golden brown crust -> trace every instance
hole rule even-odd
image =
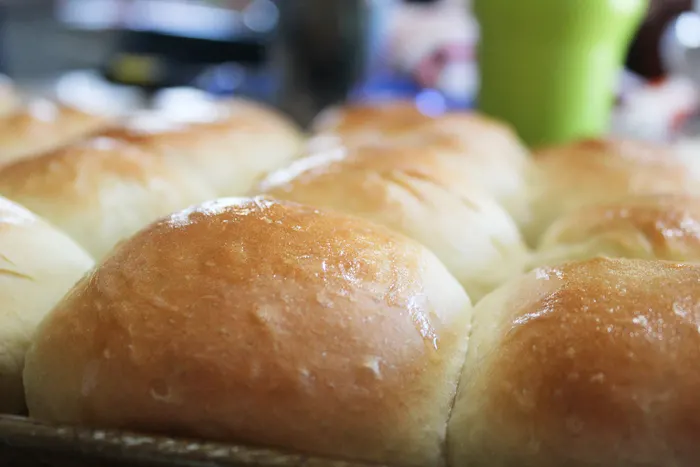
[[[547,230],[538,249],[539,260],[548,263],[602,256],[679,261],[700,261],[700,198],[689,195],[650,195],[626,198],[614,203],[585,206],[563,216]]]
[[[354,150],[325,153],[299,160],[286,169],[270,174],[259,186],[260,192],[272,197],[335,210],[362,217],[386,226],[424,244],[438,256],[466,289],[474,302],[507,279],[523,271],[528,253],[513,219],[481,189],[470,184],[469,163],[463,155],[442,152],[433,148],[402,148],[394,146],[366,146]]]
[[[146,149],[163,154],[190,165],[207,180],[218,195],[223,196],[241,195],[247,192],[255,181],[266,172],[276,169],[295,157],[301,148],[302,134],[296,126],[284,116],[259,104],[234,101],[223,103],[214,103],[190,120],[177,120],[161,113],[144,114],[134,118],[121,128],[112,130],[104,135],[115,138],[127,140]]]
[[[105,116],[86,112],[75,107],[46,100],[33,100],[18,111],[0,119],[0,164],[6,164],[11,162],[58,148],[109,127],[113,122]]]
[[[561,215],[581,206],[609,202],[633,195],[639,195],[698,192],[697,177],[692,169],[669,147],[646,142],[611,139],[586,140],[563,146],[543,149],[534,155],[536,176],[530,189],[532,200],[532,217],[525,229],[527,239],[534,245],[547,227]]]
[[[43,420],[151,431],[280,447],[320,455],[411,465],[440,465],[446,421],[466,346],[470,306],[464,292],[434,256],[417,244],[371,223],[306,207],[258,198],[216,201],[174,215],[147,228],[120,247],[94,274],[82,281],[41,326],[27,360],[25,379],[30,415]]]
[[[663,465],[690,467],[700,464],[700,446],[696,443],[700,430],[700,374],[697,363],[700,353],[700,318],[697,312],[700,301],[700,267],[655,261],[612,259],[598,259],[536,270],[483,300],[475,311],[472,337],[460,389],[450,425],[449,444],[453,465],[542,467],[615,465],[621,467]]]
[[[118,242],[159,217],[192,204],[216,197],[203,181],[160,156],[124,141],[105,137],[98,137],[32,158],[18,161],[0,169],[0,194],[20,203],[65,231],[97,258],[101,258]]]
[[[4,198],[0,198],[0,296],[4,299],[0,308],[0,413],[19,414],[25,409],[22,375],[25,353],[29,347],[31,337],[38,323],[63,296],[93,265],[93,260],[76,244],[65,235],[28,211]]]

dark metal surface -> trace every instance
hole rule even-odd
[[[273,59],[276,64],[276,70],[282,81],[278,102],[280,107],[303,124],[308,123],[321,109],[344,100],[364,74],[373,37],[383,26],[381,16],[393,0],[277,0],[281,20],[273,44]]]
[[[269,467],[370,467],[366,465],[331,460],[317,459],[299,455],[284,454],[270,450],[198,441],[141,435],[104,430],[93,430],[51,426],[20,417],[0,416],[0,466],[22,467],[27,466],[78,467]]]

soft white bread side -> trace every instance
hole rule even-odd
[[[380,143],[399,146],[408,150],[420,147],[429,150],[439,150],[460,155],[464,163],[460,170],[471,187],[478,185],[490,193],[520,222],[526,222],[529,213],[526,196],[531,176],[531,161],[528,152],[515,133],[508,125],[473,112],[450,112],[434,117],[423,114],[413,104],[402,101],[391,102],[374,105],[353,105],[331,109],[321,114],[313,126],[317,133],[308,144],[309,150],[325,149],[334,144],[352,148]]]
[[[534,154],[535,173],[530,190],[532,214],[523,229],[527,241],[534,246],[545,230],[561,215],[582,206],[609,202],[633,195],[680,193],[698,193],[700,187],[698,169],[690,165],[680,157],[669,147],[643,142],[620,140],[586,140],[562,146],[543,149]]]
[[[36,99],[12,113],[0,118],[0,164],[6,164],[21,159],[59,148],[110,126],[114,123],[106,116],[87,112],[71,106],[42,99]]]
[[[700,198],[688,195],[649,195],[626,198],[617,202],[585,206],[563,215],[546,231],[534,256],[534,265],[550,265],[575,260],[581,260],[599,256],[694,262],[700,261]]]
[[[469,172],[459,170],[460,158],[436,152],[396,148],[364,147],[345,157],[335,157],[332,153],[322,154],[299,160],[287,168],[270,174],[258,187],[260,192],[277,199],[283,199],[325,208],[365,218],[407,235],[428,247],[442,260],[465,288],[473,301],[477,301],[485,294],[501,283],[524,270],[528,258],[526,248],[515,223],[505,210],[483,192],[469,186]]]
[[[0,197],[0,295],[3,301],[0,310],[0,413],[20,414],[25,408],[22,375],[25,354],[29,346],[36,327],[43,318],[68,291],[93,265],[93,261],[88,254],[64,234],[22,207]]]
[[[448,454],[452,467],[577,467],[610,466],[623,467],[656,466],[694,467],[700,464],[700,446],[697,441],[700,430],[700,332],[700,266],[653,261],[601,258],[549,268],[540,268],[503,287],[481,301],[475,309],[469,350],[448,431]]]
[[[108,136],[129,140],[148,150],[160,153],[189,165],[207,181],[218,196],[237,196],[247,193],[255,181],[268,172],[284,165],[296,156],[303,144],[303,136],[299,128],[285,116],[260,104],[234,100],[209,103],[189,120],[177,119],[159,112],[141,114],[128,121],[123,128],[109,132]]]
[[[120,247],[56,307],[37,332],[24,373],[30,415],[43,421],[146,431],[276,447],[317,455],[411,466],[442,465],[447,420],[466,349],[471,307],[465,293],[436,257],[415,242],[367,221],[297,205],[257,198],[219,200],[180,212],[143,230]]]
[[[95,137],[37,157],[18,161],[0,169],[0,194],[20,203],[66,232],[96,258],[100,259],[110,251],[114,245],[160,217],[198,202],[214,198],[214,194],[203,180],[161,156],[142,149],[128,142],[106,137]]]

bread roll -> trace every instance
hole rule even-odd
[[[20,104],[20,99],[13,82],[6,75],[0,75],[0,118],[10,114],[16,111]]]
[[[20,203],[65,231],[97,259],[101,259],[117,243],[158,218],[198,202],[216,197],[204,181],[160,156],[125,141],[104,137],[96,137],[37,157],[19,161],[0,169],[0,194]]]
[[[656,261],[599,258],[583,262],[538,269],[489,295],[476,307],[467,358],[448,430],[448,448],[451,467],[577,467],[608,466],[625,467],[654,466],[694,467],[700,464],[700,445],[696,442],[700,426],[700,371],[697,363],[700,358],[700,267]]]
[[[138,233],[123,245],[54,309],[42,325],[29,352],[24,376],[30,416],[50,422],[139,430],[275,447],[323,456],[418,466],[443,465],[445,426],[466,349],[471,306],[464,291],[433,255],[413,241],[366,221],[296,205],[258,198],[217,200],[173,215]]]
[[[530,193],[532,200],[532,218],[523,227],[526,238],[530,244],[535,244],[546,229],[561,215],[582,206],[609,202],[633,195],[680,193],[696,193],[699,186],[697,168],[687,164],[668,147],[645,142],[609,139],[605,140],[586,140],[566,145],[544,149],[535,154],[536,177],[533,181]]]
[[[86,112],[78,108],[41,99],[31,101],[19,110],[0,119],[0,165],[52,150],[63,146],[104,129],[113,123],[105,116]]]
[[[295,157],[302,147],[302,134],[294,124],[281,114],[258,104],[241,101],[211,103],[204,108],[200,107],[188,120],[175,118],[159,112],[142,114],[132,119],[124,128],[107,133],[111,136],[129,140],[149,150],[161,153],[190,165],[205,178],[218,196],[235,196],[245,194],[257,179],[267,172],[276,169]]]
[[[359,149],[344,157],[330,153],[299,160],[288,168],[270,174],[258,187],[260,192],[272,197],[330,209],[365,218],[393,229],[415,239],[429,248],[443,261],[475,301],[501,283],[524,269],[527,259],[527,252],[515,222],[502,207],[481,191],[458,183],[469,180],[468,172],[460,171],[460,158],[435,152],[394,148],[383,148],[378,146]]]
[[[512,129],[504,124],[475,113],[451,112],[435,117],[424,115],[413,105],[402,101],[375,106],[351,106],[330,110],[322,114],[314,125],[317,135],[310,140],[309,147],[311,151],[342,145],[354,147],[380,142],[407,148],[438,148],[443,151],[456,153],[463,157],[465,164],[461,169],[471,185],[477,184],[490,193],[514,216],[523,222],[527,221],[528,207],[525,196],[531,174],[529,154]]]
[[[406,100],[386,101],[378,104],[354,104],[329,108],[319,114],[311,124],[311,130],[313,134],[333,134],[348,140],[371,142],[388,137],[404,134],[407,129],[428,123],[433,117],[421,112],[414,102]]]
[[[23,208],[5,199],[0,197],[0,295],[3,301],[0,310],[0,413],[18,414],[25,410],[22,376],[25,355],[36,327],[41,320],[63,296],[93,265],[93,261],[88,254],[64,234]]]
[[[559,218],[544,235],[535,258],[538,265],[552,264],[601,256],[678,261],[700,261],[700,198],[687,195],[648,195],[628,198],[616,202],[582,207]]]

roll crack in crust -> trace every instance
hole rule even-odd
[[[147,228],[126,242],[89,277],[80,282],[43,323],[28,355],[24,374],[31,417],[52,422],[159,432],[291,449],[316,455],[415,466],[442,465],[447,419],[466,349],[471,309],[467,295],[436,257],[416,242],[363,220],[293,204],[257,198],[215,201],[176,214]]]
[[[700,262],[700,198],[688,195],[651,195],[626,198],[618,202],[582,207],[563,216],[550,227],[543,237],[534,261],[539,265],[586,259],[599,256],[653,259],[688,262]]]
[[[288,168],[272,173],[258,185],[258,190],[268,196],[339,211],[365,218],[402,233],[425,245],[436,254],[463,285],[474,302],[509,278],[523,271],[529,256],[516,224],[506,211],[484,193],[462,182],[470,176],[459,170],[461,157],[436,151],[376,146],[353,150],[348,154],[330,152],[298,160]]]
[[[488,191],[520,222],[526,222],[529,214],[525,192],[532,176],[529,153],[511,128],[505,124],[476,113],[450,112],[435,117],[421,113],[411,102],[393,101],[380,105],[353,105],[330,109],[321,113],[311,128],[316,133],[307,146],[310,151],[341,145],[356,147],[380,142],[407,148],[438,148],[443,151],[459,154],[464,159],[463,172],[471,175],[469,185],[478,185]]]
[[[114,245],[160,217],[193,204],[216,197],[205,182],[162,157],[125,141],[104,137],[95,137],[37,157],[19,161],[0,169],[0,193],[30,209],[67,233],[99,260],[110,251]]]
[[[623,467],[659,466],[694,467],[700,464],[700,398],[700,369],[700,267],[657,261],[600,258],[551,268],[539,268],[488,296],[475,309],[470,346],[448,432],[448,446],[451,466],[582,467],[608,465]]]
[[[529,221],[523,228],[526,240],[534,246],[542,234],[559,216],[582,206],[616,201],[622,198],[635,195],[698,193],[699,182],[698,164],[679,157],[671,148],[646,142],[610,139],[606,140],[586,140],[563,146],[547,148],[534,154],[535,169],[530,190],[532,213]]]
[[[75,107],[42,99],[35,99],[17,111],[0,118],[0,165],[5,164],[59,148],[105,129],[115,123],[105,116],[87,112]]]
[[[0,413],[20,414],[25,408],[22,375],[25,353],[29,347],[34,330],[41,320],[64,295],[93,265],[93,259],[67,236],[23,208],[5,199],[0,197],[0,295],[3,299],[3,305],[0,309]]]
[[[301,133],[294,123],[278,112],[261,105],[236,100],[210,103],[192,118],[185,120],[174,118],[161,112],[144,113],[131,119],[121,128],[105,133],[109,136],[130,141],[146,149],[163,154],[189,165],[207,181],[218,196],[238,196],[246,194],[255,181],[265,173],[278,168],[294,158],[301,149],[303,138]]]

